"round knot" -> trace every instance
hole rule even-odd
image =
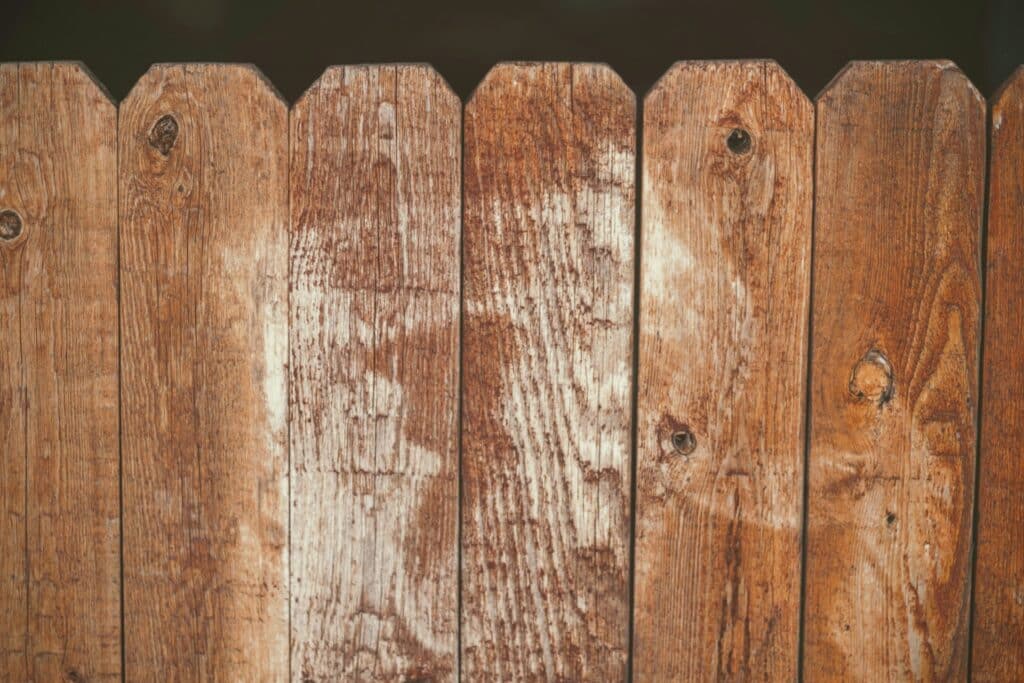
[[[854,366],[849,383],[849,392],[856,399],[882,406],[892,398],[894,388],[892,367],[887,358],[878,350],[872,349],[862,358]]]

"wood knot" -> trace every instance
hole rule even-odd
[[[179,126],[174,116],[168,114],[161,117],[157,121],[153,126],[148,137],[148,143],[165,157],[168,156],[177,139],[179,131]]]
[[[894,387],[892,367],[887,358],[878,350],[872,349],[856,363],[851,374],[848,388],[851,395],[859,401],[873,403],[880,407],[889,401],[893,397]]]
[[[664,413],[658,423],[655,432],[659,448],[659,458],[667,458],[682,455],[689,455],[695,451],[697,446],[697,441],[694,431],[689,424],[670,414]]]
[[[674,432],[671,436],[671,440],[673,448],[677,453],[684,455],[688,455],[696,449],[696,438],[689,428],[684,427]]]
[[[752,144],[752,138],[747,130],[740,128],[734,128],[727,138],[726,143],[729,150],[734,154],[740,155],[745,154],[750,151]]]
[[[0,239],[7,241],[12,241],[18,238],[22,233],[23,227],[23,223],[19,214],[12,210],[3,210],[0,214]]]

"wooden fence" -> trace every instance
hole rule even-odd
[[[680,62],[639,102],[609,67],[590,64],[499,64],[464,106],[429,66],[332,66],[290,109],[253,67],[233,65],[155,65],[117,107],[77,63],[0,65],[0,679],[12,681],[379,681],[1024,680],[1024,667],[1024,209],[1024,70],[993,98],[988,141],[985,101],[950,62],[853,62],[812,103],[773,61]]]

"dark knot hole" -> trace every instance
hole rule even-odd
[[[740,128],[735,128],[730,133],[726,142],[728,147],[731,152],[738,155],[747,153],[751,149],[752,143],[752,139],[748,131]]]
[[[671,441],[674,449],[679,453],[686,455],[692,453],[696,447],[696,439],[692,432],[687,429],[683,429],[673,433],[671,437]]]
[[[23,230],[23,223],[19,214],[12,210],[5,210],[0,213],[0,239],[7,240],[13,240],[19,237]]]

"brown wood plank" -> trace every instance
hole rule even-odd
[[[116,108],[81,65],[70,63],[0,64],[0,680],[121,680],[118,466]]]
[[[980,289],[979,239],[983,197],[985,147],[984,102],[964,75],[950,62],[860,62],[849,65],[818,98],[809,478],[804,671],[806,680],[947,680],[965,678],[969,605],[968,577],[975,456]]]
[[[634,231],[635,97],[611,70],[598,64],[502,64],[491,70],[467,106],[465,120],[464,253],[462,647],[464,680],[624,680],[627,656]]]
[[[291,190],[290,324],[292,680],[455,681],[457,673],[458,389],[461,103],[433,69],[420,65],[331,67],[293,107],[290,124]]]
[[[1024,680],[1024,465],[1019,450],[1024,438],[1024,399],[1020,390],[1024,383],[1024,279],[1020,276],[1024,259],[1024,132],[1024,67],[1017,70],[994,99],[992,113],[988,224],[985,329],[979,478],[978,529],[974,604],[972,681]]]
[[[122,317],[122,374],[125,622],[126,674],[129,680],[223,680],[276,681],[288,678],[286,365],[287,347],[287,109],[254,68],[234,65],[163,65],[150,68],[121,105],[119,127]]]
[[[645,100],[638,390],[636,570],[634,680],[796,680],[798,650],[805,396],[812,204],[813,105],[774,62],[679,62],[658,83]]]

